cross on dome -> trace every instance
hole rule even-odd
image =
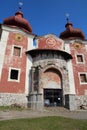
[[[21,11],[23,4],[22,2],[17,3],[19,4],[19,11]]]
[[[69,15],[70,17],[69,13],[66,14],[66,18],[67,24],[69,21]]]

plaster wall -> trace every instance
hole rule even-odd
[[[69,60],[67,63],[68,76],[69,80],[69,84],[70,90],[69,94],[75,94],[76,93],[75,90],[75,84],[73,72],[72,61],[73,60]],[[68,53],[72,53],[70,52],[70,48],[69,44],[65,44],[65,49]]]
[[[0,42],[0,78],[1,80],[2,70],[4,59],[5,52],[7,44],[7,41],[9,33],[3,30],[2,32],[2,36]]]

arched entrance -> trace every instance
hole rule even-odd
[[[58,70],[54,68],[50,68],[48,69],[44,72],[42,76],[43,80],[43,92],[44,106],[62,106],[62,76],[59,70]]]

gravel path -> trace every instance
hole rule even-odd
[[[60,116],[69,118],[78,119],[87,119],[87,110],[72,111],[57,109],[44,109],[43,111],[39,111],[29,110],[21,110],[23,111],[12,110],[0,111],[0,120],[8,120],[12,119],[27,118],[34,118],[39,117],[54,116]]]

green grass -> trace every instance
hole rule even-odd
[[[21,108],[9,106],[0,106],[0,110],[4,111],[7,110],[20,110],[18,111],[24,110],[28,110],[25,108]]]
[[[4,121],[0,121],[0,130],[87,130],[87,120],[82,120],[72,119],[60,117],[44,117],[40,118],[26,119],[20,119],[10,120]]]
[[[0,110],[7,110],[12,108],[9,106],[0,106]]]

